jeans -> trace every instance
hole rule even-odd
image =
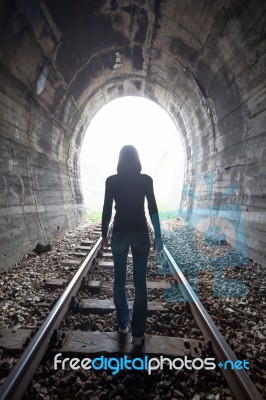
[[[118,325],[121,329],[125,329],[128,324],[130,315],[127,302],[125,284],[126,286],[127,262],[127,258],[130,245],[133,259],[133,278],[135,290],[135,295],[133,305],[133,310],[131,326],[132,332],[132,336],[140,337],[144,335],[146,326],[147,312],[147,294],[146,279],[147,263],[150,247],[149,232],[141,231],[121,231],[119,232],[114,232],[111,241],[111,246],[114,262],[114,303],[116,308]]]

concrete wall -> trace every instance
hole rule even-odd
[[[53,114],[57,91],[61,87],[55,88],[57,77],[50,75],[49,90],[49,95],[39,99],[40,86],[38,86],[47,57],[51,57],[57,46],[56,40],[48,25],[40,8],[34,1],[27,10],[28,4],[21,2],[15,6],[13,2],[1,2],[1,27],[3,32],[1,49],[0,76],[0,189],[0,266],[5,269],[14,263],[29,250],[33,249],[38,241],[46,242],[66,229],[77,224],[82,216],[82,195],[76,183],[78,172],[74,155],[69,155],[73,146],[66,119],[65,125]],[[47,29],[46,38],[41,30]]]
[[[202,228],[201,219],[212,225],[211,213],[224,222],[223,231],[231,243],[245,244],[250,258],[265,263],[266,219],[265,206],[265,141],[266,45],[265,41],[266,5],[263,0],[197,1],[146,0],[89,2],[84,0],[73,2],[46,0],[3,0],[0,6],[0,29],[1,33],[0,56],[0,205],[0,268],[8,268],[39,241],[47,241],[80,221],[84,213],[79,174],[79,153],[86,128],[97,111],[110,100],[125,95],[144,96],[156,102],[166,109],[181,131],[187,159],[185,177],[186,188],[181,203],[184,215],[194,224]]]

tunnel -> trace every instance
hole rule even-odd
[[[248,256],[257,262],[265,264],[266,152],[265,122],[266,96],[266,3],[262,0],[94,0],[1,0],[0,85],[0,163],[1,167],[0,184],[1,215],[0,234],[0,267],[2,271],[14,264],[39,242],[47,242],[84,221],[85,209],[80,180],[80,154],[85,133],[93,117],[107,102],[125,96],[138,96],[154,101],[168,113],[181,133],[185,156],[184,188],[179,208],[184,219],[200,229],[207,229],[202,220],[210,225],[213,218],[225,220],[223,233],[227,242],[241,249],[245,248]]]

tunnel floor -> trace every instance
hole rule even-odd
[[[198,290],[198,296],[214,320],[219,329],[239,359],[247,358],[252,366],[248,374],[260,392],[264,394],[265,378],[265,372],[264,367],[266,358],[265,341],[266,334],[265,329],[266,310],[265,299],[266,278],[263,267],[249,259],[245,266],[234,264],[223,269],[223,276],[215,277],[215,270],[210,268],[191,270],[191,262],[182,270],[194,288]],[[2,275],[0,280],[1,294],[0,328],[29,329],[36,329],[48,315],[50,302],[62,292],[63,288],[53,289],[47,287],[46,282],[53,278],[68,280],[74,273],[76,266],[60,266],[62,260],[67,259],[70,251],[75,250],[76,240],[92,235],[94,224],[87,224],[68,232],[63,236],[51,242],[52,250],[37,256],[35,252],[30,252],[19,262]],[[191,240],[195,238],[195,231],[184,230],[185,224],[182,220],[163,221],[163,234],[165,242],[171,246],[171,251],[176,258],[180,257],[179,251],[181,248],[183,256],[186,244],[191,248]],[[173,319],[163,323],[168,327],[166,333],[191,338],[200,337],[197,328],[190,325],[189,321],[180,324],[180,320]],[[221,280],[233,282],[242,282],[248,290],[245,296],[235,296],[223,293],[215,297],[215,278],[221,284]],[[162,301],[169,302],[172,312],[182,314],[181,308],[186,306],[172,279],[172,287],[167,290],[161,290],[160,295]],[[90,325],[92,330],[117,330],[115,315],[103,319],[96,316],[90,318]],[[16,360],[15,354],[11,356],[4,353],[1,357],[1,382],[12,367]],[[73,329],[86,330],[88,326],[88,317],[77,316],[67,317],[71,321]],[[168,272],[161,267],[160,260],[154,265],[157,272],[157,280],[161,281],[167,277]],[[206,251],[206,245],[203,236],[200,232],[196,232],[198,247]],[[112,282],[112,273],[101,275],[100,271],[95,270],[95,279],[104,279]],[[154,321],[150,320],[151,328],[148,323],[147,333],[155,333],[162,321],[158,321],[157,329],[152,328]],[[31,393],[35,393],[39,382],[42,388],[42,374],[40,374]],[[218,249],[223,254],[230,252],[229,246],[225,244]],[[226,395],[226,389],[219,399],[230,399],[230,391]],[[132,290],[128,289],[128,297],[133,298]],[[167,376],[159,377],[163,380],[171,379]],[[155,399],[159,392],[149,397]],[[216,255],[218,250],[215,248]],[[45,389],[43,395],[45,397]]]

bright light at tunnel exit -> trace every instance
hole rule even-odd
[[[86,132],[82,146],[80,162],[82,187],[85,204],[89,217],[95,218],[100,217],[104,198],[105,180],[110,175],[115,174],[120,150],[124,145],[130,144],[136,147],[139,153],[142,166],[142,173],[146,173],[153,178],[155,194],[159,211],[170,215],[179,208],[184,174],[184,157],[181,136],[167,112],[154,102],[141,97],[128,96],[113,100],[101,108],[92,120]]]

